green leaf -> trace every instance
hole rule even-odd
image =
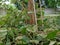
[[[37,40],[30,40],[31,43],[35,43],[38,44],[40,42]]]
[[[27,36],[23,35],[25,36],[20,36],[16,37],[16,39],[18,42],[16,43],[21,44],[22,44],[22,41],[24,45],[25,44],[29,43],[29,39],[30,40]]]
[[[11,45],[10,39],[8,38],[6,42],[6,45]]]
[[[7,30],[0,30],[0,41],[4,39],[5,39],[5,37],[7,34]]]
[[[25,0],[26,3],[28,3],[28,0]]]
[[[23,36],[22,41],[26,43],[26,44],[29,43],[29,39],[30,40],[27,36]]]
[[[41,41],[43,40],[43,37],[39,36],[38,37],[37,35],[36,40]]]
[[[22,34],[26,34],[26,30],[27,32],[26,27],[22,26],[20,29],[20,30]]]
[[[57,36],[56,35],[58,31],[59,30],[54,30],[56,31],[53,31],[49,33],[48,33],[46,38],[49,39],[55,39],[53,38]]]
[[[11,3],[14,3],[18,0],[11,0]]]
[[[57,42],[55,41],[50,41],[50,44],[48,45],[53,45]]]
[[[14,38],[14,35],[13,30],[11,30],[8,32],[8,36],[11,38]]]
[[[2,41],[0,41],[0,45],[4,45]]]

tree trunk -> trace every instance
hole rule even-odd
[[[35,24],[35,15],[34,17],[35,13],[34,15],[34,9],[33,0],[29,0],[28,3],[28,15],[30,18],[31,19],[27,22],[30,24]]]

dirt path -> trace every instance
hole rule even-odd
[[[53,10],[55,9],[48,8],[46,9],[45,9],[44,13],[45,11],[45,15],[60,15],[60,12]]]

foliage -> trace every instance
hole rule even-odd
[[[57,4],[58,4],[58,6],[60,1],[58,0],[45,0],[46,5],[50,8],[56,8]],[[52,5],[51,6],[51,4],[52,4]]]
[[[0,28],[5,28],[6,29],[0,30],[0,34],[1,36],[0,36],[0,45],[51,45],[52,44],[51,41],[53,41],[53,44],[55,44],[56,43],[57,44],[57,42],[59,42],[60,40],[59,40],[60,37],[59,37],[60,35],[57,35],[60,34],[59,32],[60,32],[59,30],[53,30],[51,32],[49,30],[47,31],[47,30],[44,30],[44,31],[39,31],[36,29],[36,25],[30,25],[30,24],[26,24],[26,20],[29,20],[30,18],[27,16],[29,14],[27,13],[27,9],[26,8],[23,8],[23,10],[18,10],[18,8],[14,4],[9,4],[7,5],[5,4],[3,6],[4,9],[6,9],[7,12],[7,15],[6,15],[0,18]],[[41,25],[42,22],[40,20],[38,20],[38,25]],[[49,25],[49,23],[47,23],[48,21],[47,22],[44,22],[44,25],[47,24]],[[46,21],[47,19],[43,21]],[[25,0],[27,2],[27,0]],[[43,13],[44,14],[44,13]],[[55,18],[54,18],[55,19]],[[59,19],[59,18],[58,18]],[[56,20],[57,21],[57,20]],[[48,26],[47,26],[48,27]],[[41,28],[40,28],[41,29]],[[48,31],[49,31],[49,32]],[[55,42],[56,41],[56,42]]]
[[[44,23],[45,28],[44,26],[45,30],[47,28],[51,28],[53,30],[59,30],[60,28],[59,29],[60,23],[60,19],[59,21],[60,17],[60,16],[53,16],[55,17],[51,16],[52,17],[48,16],[46,18],[45,16]]]

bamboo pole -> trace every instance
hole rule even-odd
[[[38,30],[37,22],[37,18],[35,6],[35,1],[33,0],[34,11],[35,21],[36,26],[36,30]]]
[[[39,0],[40,8],[41,15],[40,13],[41,17],[42,25],[42,29],[44,27],[43,20],[42,9],[41,4],[41,0]]]
[[[35,5],[35,1],[33,0],[34,11],[35,21],[36,26],[37,24],[37,19],[36,12]]]

